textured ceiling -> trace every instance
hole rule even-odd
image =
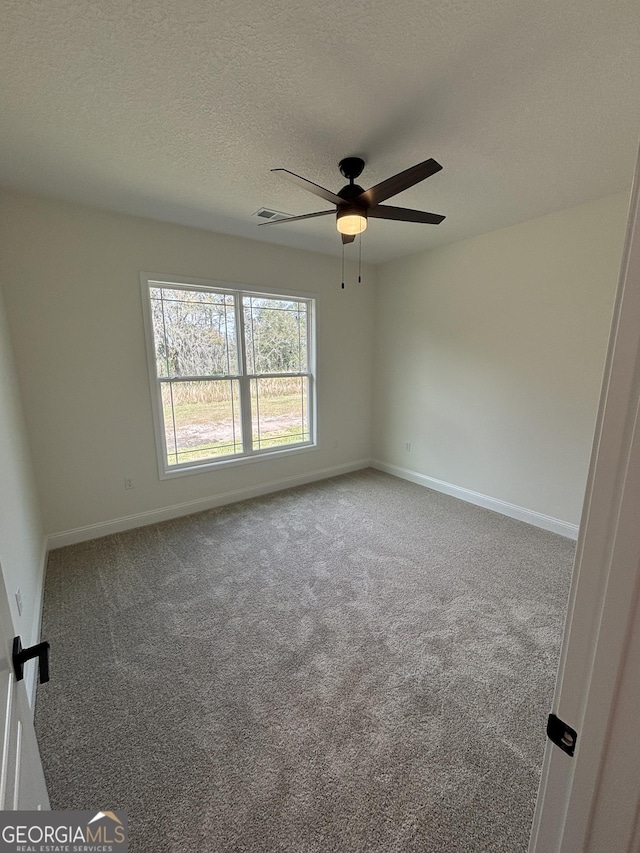
[[[325,202],[269,172],[283,166],[335,191],[345,183],[336,166],[343,156],[360,155],[368,162],[359,182],[366,187],[431,156],[443,164],[442,172],[388,202],[448,215],[440,227],[373,220],[362,241],[366,259],[379,261],[501,227],[630,187],[640,129],[640,3],[633,0],[352,0],[39,0],[3,0],[0,31],[0,185],[56,196],[117,210],[330,253],[341,251],[332,217],[259,229],[251,215],[262,205],[297,215],[327,208]]]

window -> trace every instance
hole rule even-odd
[[[241,461],[314,445],[314,351],[314,299],[292,294],[254,292],[225,284],[182,281],[142,275],[143,294],[157,445],[161,476],[171,476],[230,461]]]

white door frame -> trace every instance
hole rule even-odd
[[[640,737],[637,720],[628,714],[635,696],[640,703],[640,657],[630,658],[640,648],[637,631],[640,626],[640,386],[640,159],[639,155],[631,200],[628,223],[576,556],[566,625],[552,711],[578,732],[576,753],[573,759],[548,741],[529,849],[530,853],[638,853],[640,812]]]

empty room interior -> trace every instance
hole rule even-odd
[[[36,663],[28,663],[24,681],[52,809],[126,811],[132,851],[497,851],[526,851],[535,808],[622,256],[637,152],[640,7],[633,3],[420,2],[315,4],[157,0],[151,3],[7,0],[0,37],[0,441],[0,562],[11,618],[4,637],[20,636],[24,647],[50,642],[50,681],[39,684]]]

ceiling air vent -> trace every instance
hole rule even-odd
[[[262,207],[253,214],[257,218],[263,220],[273,220],[287,218],[292,215],[287,213],[286,213],[263,207]]]

